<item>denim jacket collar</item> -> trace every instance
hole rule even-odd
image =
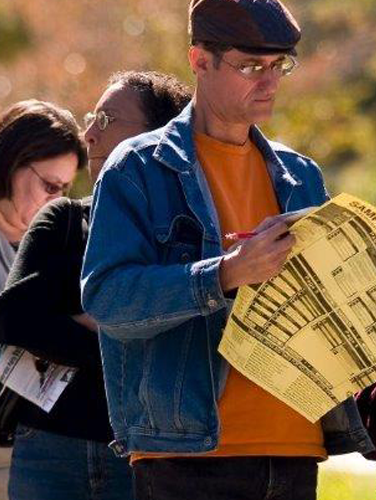
[[[154,158],[168,167],[178,172],[182,173],[196,167],[197,161],[193,134],[194,106],[192,101],[177,118],[173,119],[165,129],[153,155]],[[277,155],[271,143],[266,138],[257,126],[252,126],[250,130],[250,137],[263,155],[265,159],[269,173],[275,186],[281,183],[285,183],[289,184],[293,187],[300,184],[300,180],[293,177],[286,166]]]

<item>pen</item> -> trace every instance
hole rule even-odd
[[[249,239],[257,235],[257,233],[255,232],[237,232],[233,233],[229,233],[225,235],[225,239],[234,240],[245,239]]]

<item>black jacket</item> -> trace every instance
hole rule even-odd
[[[35,428],[79,438],[108,442],[113,439],[108,419],[97,335],[72,319],[70,315],[82,313],[79,283],[81,266],[87,237],[87,224],[91,203],[91,197],[82,202],[61,198],[47,205],[36,217],[21,243],[4,291],[0,296],[0,343],[22,347],[44,360],[78,368],[78,371],[49,414],[26,400],[22,401],[20,423]]]

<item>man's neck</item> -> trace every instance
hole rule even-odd
[[[210,107],[205,100],[198,99],[195,95],[194,102],[194,107],[195,111],[194,116],[194,132],[205,134],[221,142],[236,145],[245,145],[249,140],[249,132],[251,124],[225,122],[225,119],[217,114]]]

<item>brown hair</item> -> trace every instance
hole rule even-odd
[[[196,40],[192,40],[190,45],[195,46],[200,45],[203,49],[213,55],[213,63],[215,68],[218,69],[224,54],[229,51],[236,47],[225,43],[219,42],[209,42]],[[237,49],[240,50],[242,49]]]
[[[26,167],[33,162],[47,159],[70,153],[76,154],[78,159],[78,169],[83,168],[86,164],[86,149],[80,134],[80,130],[72,114],[68,110],[63,109],[52,103],[32,99],[18,102],[12,105],[0,116],[0,199],[12,197],[11,184],[13,175],[18,169]]]
[[[148,129],[152,130],[163,126],[173,118],[177,116],[190,101],[192,97],[191,90],[174,76],[168,75],[153,71],[138,72],[134,71],[124,71],[116,73],[109,78],[109,85],[119,84],[124,87],[130,87],[138,93]]]

